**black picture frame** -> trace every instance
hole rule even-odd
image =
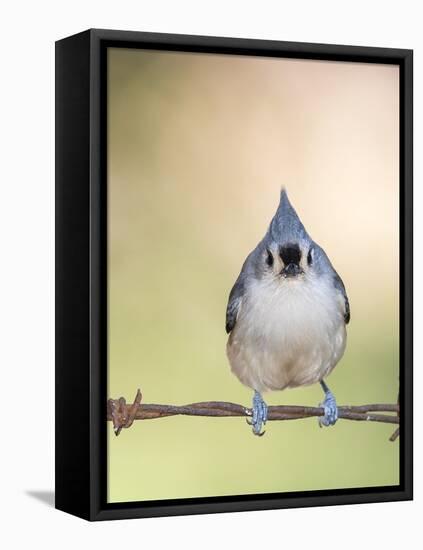
[[[99,520],[329,505],[408,500],[412,498],[413,415],[412,388],[413,319],[412,314],[412,259],[413,71],[413,50],[208,37],[92,29],[58,41],[56,48],[56,508],[89,520]],[[107,303],[107,207],[106,107],[107,95],[106,50],[115,47],[276,57],[360,62],[398,65],[400,70],[400,402],[400,486],[331,490],[275,494],[106,504],[106,433]]]

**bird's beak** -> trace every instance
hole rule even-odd
[[[294,277],[302,273],[303,273],[303,271],[298,265],[294,263],[290,263],[281,271],[281,275],[285,277]]]

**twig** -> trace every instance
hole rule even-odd
[[[154,419],[177,415],[212,417],[251,417],[252,409],[235,403],[214,401],[194,403],[186,405],[141,404],[142,394],[138,388],[135,399],[132,405],[127,405],[125,398],[121,397],[117,400],[109,399],[107,406],[107,419],[112,421],[116,436],[121,432],[122,428],[129,428],[135,420]],[[395,424],[399,424],[399,404],[370,404],[354,406],[338,406],[338,418],[348,420],[377,422]],[[320,407],[294,406],[288,405],[268,406],[268,421],[285,420],[295,420],[312,417],[324,416],[324,409]],[[399,429],[389,439],[393,441],[398,437]],[[395,415],[389,414],[379,414],[382,413],[395,413]]]
[[[399,437],[400,433],[400,428],[398,427],[391,436],[390,439],[391,442],[393,442]],[[398,392],[397,405],[398,403],[398,410],[397,412],[398,420],[399,422],[400,410],[400,392]]]
[[[389,439],[392,443],[393,442],[398,438],[400,431],[400,429],[399,426],[391,436]]]

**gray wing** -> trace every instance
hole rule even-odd
[[[234,329],[244,294],[248,284],[248,281],[255,276],[256,257],[261,254],[263,244],[263,240],[247,257],[243,265],[240,273],[230,293],[226,311],[226,331],[228,334]]]
[[[342,294],[344,301],[344,318],[345,324],[348,324],[350,320],[350,306],[348,298],[344,284],[341,278],[338,274],[334,268],[325,252],[317,243],[313,242],[313,247],[316,252],[316,267],[321,274],[327,274],[328,270],[333,276],[333,283],[335,288]]]
[[[232,331],[235,326],[239,310],[244,292],[244,285],[239,276],[230,293],[226,311],[226,331],[228,334]]]
[[[344,298],[345,307],[344,318],[345,324],[348,324],[350,320],[350,306],[348,297],[345,288],[344,284],[340,276],[335,272],[334,277],[334,285],[342,294]]]

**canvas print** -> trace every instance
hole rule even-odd
[[[399,66],[393,65],[179,52],[110,47],[107,52],[107,175],[108,335],[107,500],[111,503],[242,495],[257,495],[373,487],[398,487],[400,475],[398,415],[399,367]]]

